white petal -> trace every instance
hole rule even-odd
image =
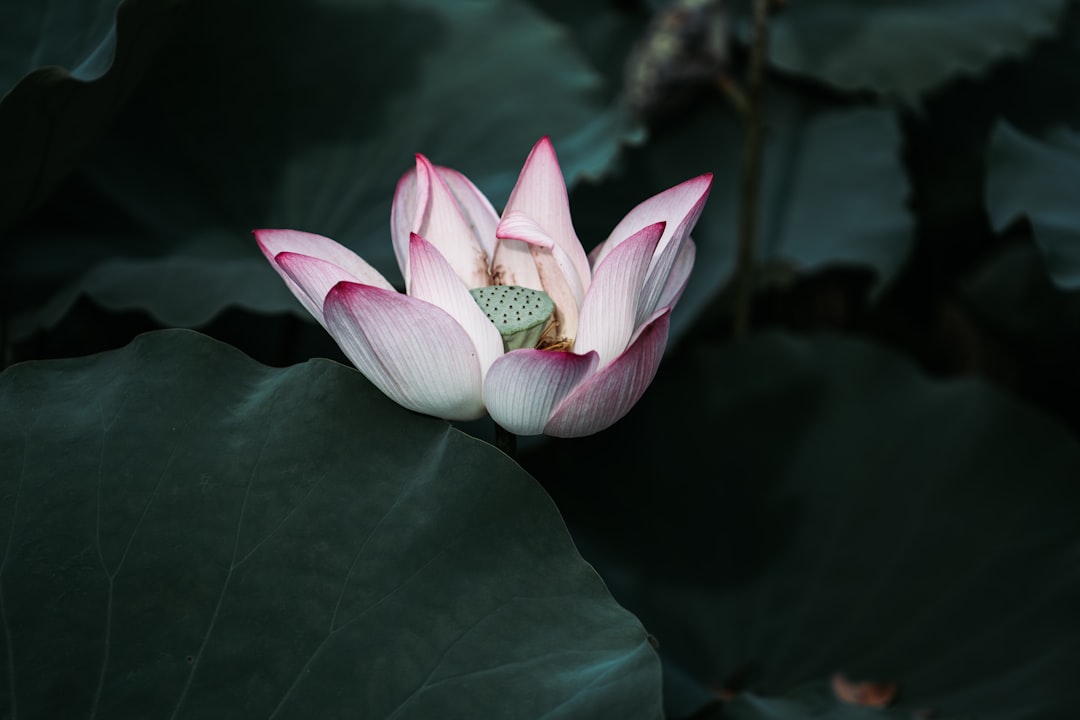
[[[559,245],[555,245],[549,250],[535,246],[531,246],[533,260],[543,289],[556,305],[555,318],[558,324],[558,331],[560,336],[571,339],[575,338],[578,332],[580,309],[584,299],[584,289],[580,284],[571,262]]]
[[[487,198],[464,174],[449,168],[437,166],[436,170],[446,182],[458,203],[478,242],[489,259],[493,257],[496,244],[496,228],[499,222],[499,216]]]
[[[621,418],[636,404],[654,378],[664,352],[670,323],[670,310],[660,312],[645,325],[635,340],[621,355],[576,387],[556,409],[544,430],[545,434],[560,437],[579,437],[595,433],[605,429]]]
[[[505,351],[500,333],[473,298],[468,289],[434,246],[418,235],[412,234],[410,248],[411,285],[409,295],[437,306],[444,310],[466,330],[477,350],[482,374],[486,374],[493,361]]]
[[[562,246],[554,242],[547,232],[522,212],[510,212],[505,215],[496,232],[501,244],[508,243],[511,247],[522,242],[529,247],[532,261],[540,287],[556,304],[556,316],[560,335],[572,339],[577,335],[579,311],[584,298],[584,287],[581,283],[572,259],[563,250]],[[500,271],[497,277],[503,278],[509,274],[499,265]],[[533,281],[532,272],[525,270],[529,282]],[[523,284],[519,282],[506,282],[502,284]],[[523,254],[519,259],[524,264]],[[503,256],[497,254],[500,262]]]
[[[477,241],[471,226],[446,182],[426,157],[418,154],[416,170],[418,186],[427,189],[425,206],[421,207],[421,222],[413,231],[434,245],[469,288],[485,287],[491,284],[488,268],[488,257]]]
[[[580,354],[530,349],[521,349],[508,353],[497,360],[489,372],[484,385],[485,402],[494,421],[507,430],[518,435],[534,435],[542,433],[552,410],[576,387],[594,372],[597,365],[597,353]]]
[[[396,187],[391,208],[391,236],[395,254],[403,279],[408,280],[408,252],[410,235],[418,229],[421,219],[421,208],[426,204],[427,188],[421,189],[418,184],[418,177],[415,167],[403,174]]]
[[[642,286],[654,252],[664,229],[664,223],[656,223],[645,228],[626,240],[604,258],[595,268],[592,282],[583,304],[575,348],[577,352],[597,351],[602,368],[625,350],[637,325],[636,314]]]
[[[492,263],[492,278],[494,284],[505,285],[514,285],[542,291],[544,288],[537,270],[531,247],[521,240],[498,240]]]
[[[385,394],[396,402],[415,411],[451,420],[474,420],[484,414],[481,372],[476,350],[468,334],[450,315],[432,304],[396,292],[342,281],[329,292],[324,306],[327,328],[345,354],[364,375]]]
[[[708,173],[683,182],[645,200],[632,209],[614,228],[593,260],[594,265],[600,261],[619,244],[642,228],[657,222],[666,222],[667,226],[660,244],[660,250],[678,234],[687,235],[699,216],[711,188],[712,174]]]
[[[521,212],[514,211],[506,214],[496,228],[496,236],[500,239],[509,239],[522,241],[528,244],[550,249],[555,244],[553,239],[547,232],[528,216]]]
[[[568,258],[577,276],[577,284],[586,288],[590,278],[588,259],[573,228],[565,183],[554,149],[547,136],[536,143],[526,161],[502,215],[505,220],[511,213],[519,212],[530,218],[550,236]]]
[[[696,256],[696,246],[692,238],[688,237],[674,264],[657,302],[657,309],[672,308],[676,305],[686,287]]]
[[[293,293],[314,318],[325,326],[322,310],[323,301],[330,288],[339,280],[348,280],[393,290],[392,285],[379,273],[349,249],[328,238],[300,231],[264,229],[255,231],[255,237],[262,251]],[[300,267],[304,262],[301,257],[310,261],[311,268]]]
[[[594,264],[602,262],[605,256],[641,228],[656,222],[667,222],[667,227],[659,243],[646,279],[636,317],[640,323],[659,308],[659,298],[685,242],[700,216],[711,187],[712,175],[706,174],[684,182],[646,200],[630,211],[616,227],[594,258]]]

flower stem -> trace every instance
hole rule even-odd
[[[768,19],[771,0],[753,0],[753,30],[746,84],[745,127],[741,180],[738,237],[738,256],[735,283],[733,334],[737,337],[745,336],[749,327],[754,285],[754,265],[763,156],[763,127],[765,75],[764,68],[768,45]]]
[[[513,459],[517,460],[517,436],[495,423],[495,443],[497,448]]]

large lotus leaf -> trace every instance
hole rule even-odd
[[[908,187],[901,156],[901,134],[894,112],[863,106],[835,106],[815,101],[796,90],[779,85],[770,90],[766,119],[767,135],[759,216],[758,262],[764,267],[781,267],[787,272],[811,272],[834,266],[860,266],[875,270],[878,293],[896,276],[907,257],[914,234],[913,220],[906,206]],[[573,197],[575,216],[582,212],[584,235],[603,239],[628,204],[702,172],[714,172],[713,189],[695,232],[698,254],[693,274],[673,318],[672,332],[681,335],[727,284],[736,264],[743,131],[736,115],[718,104],[701,107],[680,124],[652,138],[647,146],[631,152],[625,178],[583,188]]]
[[[782,696],[808,683],[822,683],[839,671],[854,681],[896,682],[900,709],[936,709],[946,716],[990,718],[1072,718],[1080,701],[1080,618],[1075,610],[1080,599],[1080,445],[1074,435],[1047,417],[977,380],[930,381],[900,358],[866,343],[826,336],[800,339],[771,334],[672,358],[633,414],[607,432],[576,445],[559,466],[597,468],[593,483],[564,481],[543,453],[526,459],[525,466],[552,491],[585,554],[601,571],[613,592],[658,638],[661,653],[704,686]]]
[[[578,555],[557,511],[541,488],[502,453],[435,420],[407,412],[381,396],[356,371],[322,359],[278,370],[259,365],[228,346],[186,330],[144,334],[126,348],[95,356],[15,365],[0,375],[0,618],[2,629],[0,714],[6,717],[203,718],[659,717],[659,666],[642,625],[613,601],[596,573]]]
[[[396,181],[413,164],[416,151],[466,173],[501,207],[533,143],[543,135],[551,135],[569,180],[603,173],[623,142],[638,136],[633,120],[603,98],[604,84],[566,31],[521,0],[484,0],[477,2],[347,0],[331,3],[297,0],[269,4],[248,0],[192,7],[169,54],[106,139],[88,172],[96,184],[146,229],[142,244],[118,246],[109,260],[59,296],[45,321],[82,292],[113,309],[144,309],[169,325],[202,325],[224,307],[243,304],[266,313],[300,309],[262,259],[249,232],[256,227],[292,227],[327,235],[349,245],[394,282],[400,280],[389,237],[389,213]],[[193,285],[205,296],[195,304],[186,295]],[[147,293],[145,276],[164,279]],[[146,252],[161,243],[167,252]]]
[[[990,138],[987,161],[986,203],[993,227],[1000,232],[1022,216],[1030,221],[1035,240],[1044,254],[1048,270],[1058,285],[1068,289],[1080,289],[1080,134],[1061,129],[1042,140],[1023,134],[1004,121],[999,121]]]
[[[40,203],[92,148],[161,48],[186,0],[155,2],[148,0],[48,0],[14,0],[0,4],[0,27],[4,27],[4,41],[0,46],[0,196],[0,235],[18,218]]]
[[[996,61],[1023,54],[1036,40],[1052,35],[1069,0],[884,0],[873,3],[856,0],[810,0],[787,3],[775,16],[770,28],[769,53],[771,63],[782,70],[809,76],[845,91],[871,91],[912,99],[958,76],[981,74]]]

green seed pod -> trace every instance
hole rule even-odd
[[[541,291],[518,286],[489,286],[470,290],[473,298],[500,332],[506,350],[535,347],[555,309],[554,303],[547,294]]]

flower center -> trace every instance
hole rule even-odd
[[[548,295],[542,291],[518,286],[497,285],[472,289],[470,292],[474,299],[501,334],[506,352],[522,348],[535,348],[555,310],[555,304]]]

